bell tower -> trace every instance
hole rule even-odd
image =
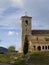
[[[31,23],[32,17],[28,16],[22,16],[21,19],[21,28],[22,26],[21,31],[22,43],[22,49],[23,49],[25,37],[25,35],[27,35],[29,40],[30,40],[31,32]]]

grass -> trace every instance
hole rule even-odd
[[[14,62],[18,61],[18,60],[20,56],[21,55],[23,54],[15,53],[9,53],[7,54],[0,54],[0,62],[3,63],[7,63]],[[15,59],[15,57],[18,57],[18,59]]]
[[[34,52],[30,54],[30,53],[25,56],[23,54],[17,53],[12,53],[4,54],[0,54],[0,62],[5,63],[15,62],[12,64],[14,65],[25,65],[25,61],[30,55],[30,57],[27,62],[28,63],[34,64],[38,64],[41,65],[39,64],[44,65],[49,65],[49,52],[45,51],[43,52]],[[13,58],[15,57],[19,57],[17,59]]]
[[[46,52],[34,52],[30,57],[28,61],[28,63],[37,64],[47,64],[45,65],[49,64],[49,52],[45,51]]]
[[[20,60],[20,61],[14,63],[13,65],[25,65],[25,64],[24,60]]]

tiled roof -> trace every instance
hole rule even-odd
[[[31,33],[32,35],[39,34],[49,34],[49,30],[32,30]]]
[[[31,40],[31,42],[49,42],[49,41],[41,40]]]

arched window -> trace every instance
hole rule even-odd
[[[38,41],[38,36],[37,39]]]
[[[28,25],[28,20],[25,20],[25,25]]]

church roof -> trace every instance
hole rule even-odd
[[[20,18],[31,18],[33,17],[27,16],[23,16]]]
[[[49,30],[32,30],[31,33],[32,35],[39,34],[49,34]]]

